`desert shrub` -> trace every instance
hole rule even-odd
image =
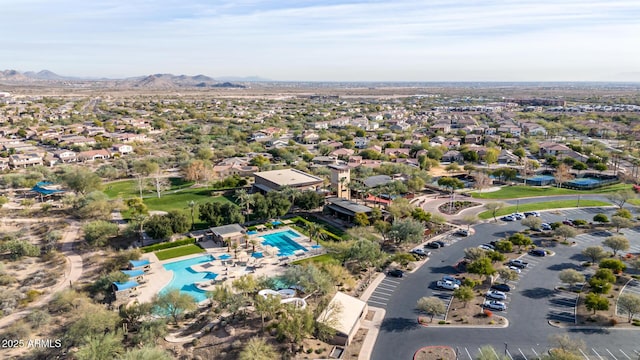
[[[488,318],[493,316],[493,315],[492,311],[488,310],[489,309],[485,309],[484,308],[483,313],[486,316],[484,317],[488,317]]]
[[[582,219],[575,219],[577,220],[573,220],[574,225],[579,226],[583,226],[588,224],[588,222],[586,220]]]
[[[600,213],[595,215],[594,214],[593,220],[594,222],[605,223],[609,222],[609,220],[606,214]]]

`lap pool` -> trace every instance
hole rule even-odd
[[[269,245],[278,248],[279,250],[278,256],[289,256],[294,255],[294,252],[298,250],[307,251],[309,250],[294,240],[294,239],[302,236],[294,230],[288,229],[290,230],[281,231],[262,236],[263,240],[262,245]]]
[[[195,298],[197,302],[201,302],[207,298],[205,291],[198,289],[195,285],[195,283],[207,280],[206,276],[210,273],[204,272],[195,272],[190,267],[194,265],[209,262],[215,259],[210,255],[204,255],[198,257],[164,264],[163,267],[167,270],[173,272],[173,277],[170,283],[164,287],[160,292],[163,293],[172,289],[179,289],[182,293],[186,293]]]

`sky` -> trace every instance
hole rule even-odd
[[[0,70],[38,71],[46,69],[62,75],[118,78],[159,73],[218,76],[252,76],[283,81],[640,81],[640,0],[394,0],[350,0],[13,0],[0,0]]]

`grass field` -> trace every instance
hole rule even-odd
[[[626,189],[631,189],[631,185],[627,184],[616,184],[598,189],[581,191],[554,187],[543,187],[519,186],[508,186],[502,187],[499,191],[478,193],[478,192],[469,193],[475,198],[490,199],[507,199],[544,196],[565,195],[592,194],[597,194],[608,193]]]
[[[137,180],[133,179],[131,180],[127,180],[112,182],[104,185],[104,193],[108,195],[111,198],[119,198],[126,199],[135,197],[139,197],[139,189]],[[170,185],[169,191],[174,191],[180,189],[184,189],[192,186],[195,182],[187,182],[182,178],[176,177],[174,178],[168,178]],[[155,192],[143,190],[143,197],[148,197],[155,196]]]
[[[321,255],[296,261],[292,262],[292,264],[297,265],[299,265],[307,263],[332,263],[339,264],[339,261],[336,259],[330,254],[324,254],[322,255]]]
[[[205,250],[198,246],[194,244],[189,244],[191,245],[186,245],[168,249],[156,251],[155,254],[159,260],[164,260],[183,256],[205,252]]]
[[[519,212],[544,210],[564,208],[570,208],[577,207],[578,203],[577,200],[568,200],[556,201],[542,202],[526,204],[522,204],[518,206],[512,206],[506,207],[497,212],[496,216],[498,217],[516,212],[516,207]],[[612,204],[606,202],[595,200],[581,200],[579,204],[582,207],[586,207],[607,206]],[[484,211],[477,216],[481,219],[488,219],[492,218],[492,213],[489,211]]]

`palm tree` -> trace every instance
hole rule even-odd
[[[300,194],[300,190],[289,186],[284,186],[280,188],[280,192],[290,200],[292,204],[294,204],[296,199],[297,198],[298,198]]]
[[[309,234],[311,240],[316,240],[316,244],[318,244],[319,240],[326,238],[324,233],[325,229],[323,225],[315,223],[308,223],[306,227]]]
[[[252,195],[248,193],[245,189],[238,189],[234,194],[234,195],[239,206],[242,208],[246,215],[248,214],[250,206],[254,204],[254,201]]]

